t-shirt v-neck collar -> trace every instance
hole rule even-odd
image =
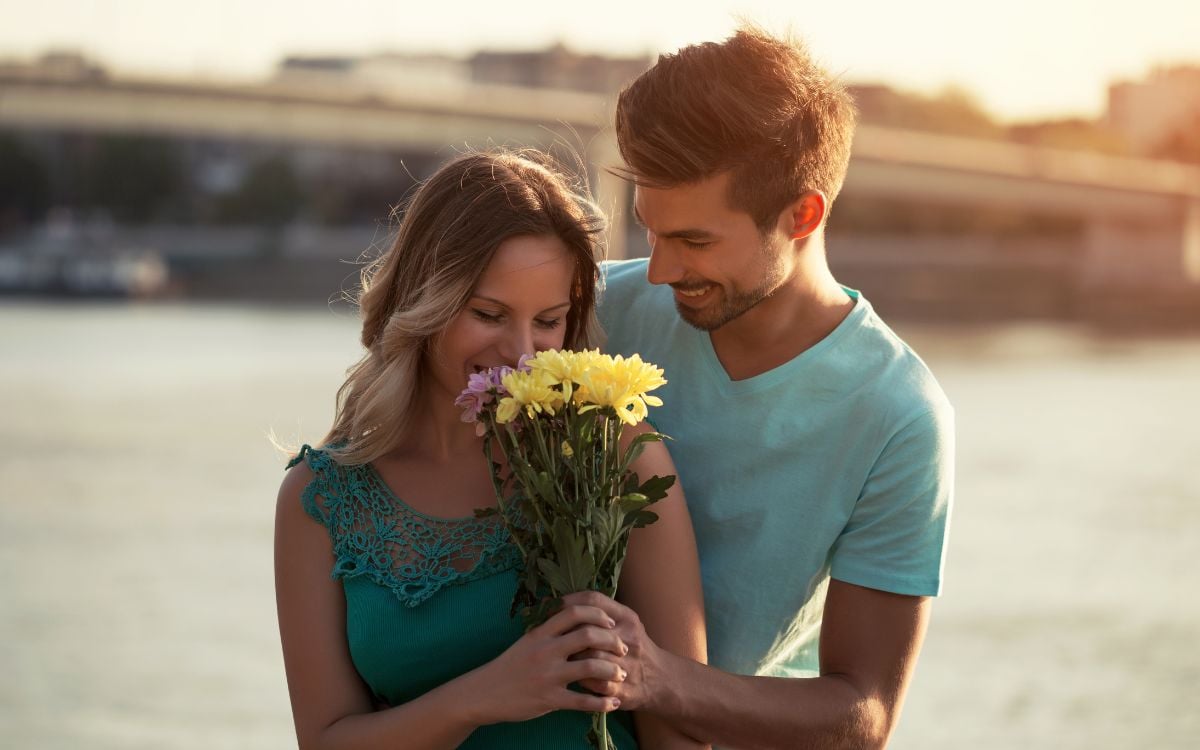
[[[837,345],[839,341],[861,325],[868,312],[869,304],[857,290],[842,287],[854,301],[854,306],[834,330],[815,344],[781,365],[754,376],[739,380],[731,379],[720,360],[712,343],[709,332],[685,326],[700,356],[700,363],[712,381],[722,393],[732,395],[752,392],[771,387],[782,381],[796,377],[813,361]]]

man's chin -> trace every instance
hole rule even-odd
[[[682,320],[689,325],[699,330],[709,332],[716,330],[729,321],[720,315],[720,311],[715,315],[707,310],[698,310],[676,303],[677,312]]]
[[[769,296],[769,294],[761,294],[752,296],[748,295],[722,299],[719,304],[711,304],[699,309],[686,306],[677,301],[676,306],[677,312],[682,320],[696,329],[708,332],[715,331],[742,316]]]

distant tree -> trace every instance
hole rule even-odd
[[[316,222],[329,225],[369,224],[388,221],[391,209],[406,198],[420,179],[436,170],[437,162],[422,156],[389,152],[372,154],[374,170],[359,169],[359,162],[351,159],[307,178],[306,183],[320,186],[310,190],[307,205],[308,215]]]
[[[332,189],[324,188],[312,197],[314,205],[312,211],[315,220],[327,224],[368,224],[387,221],[392,208],[403,201],[417,183],[404,172],[397,172],[394,178],[386,180],[369,180],[347,184],[334,185]]]
[[[84,166],[84,178],[86,182],[87,202],[93,208],[106,209],[118,222],[136,224],[168,218],[186,184],[183,162],[178,144],[168,140],[139,134],[102,137],[97,141],[89,163]]]
[[[1083,230],[1077,217],[980,206],[949,204],[911,198],[888,198],[876,196],[859,196],[848,190],[838,198],[829,215],[830,231],[836,233],[859,234],[963,236],[967,235],[1016,236],[1076,236]]]
[[[250,166],[240,186],[230,194],[222,198],[217,216],[222,223],[251,224],[278,227],[292,220],[302,210],[305,192],[290,162],[283,156],[273,155],[256,162]]]
[[[1004,129],[996,123],[968,91],[955,87],[948,87],[938,94],[930,96],[898,91],[884,85],[852,85],[850,89],[864,122],[892,127],[974,137],[999,138],[1004,137]]]
[[[1196,113],[1191,120],[1178,127],[1153,151],[1152,155],[1157,157],[1196,164],[1200,164],[1200,113]]]
[[[0,133],[0,233],[38,221],[44,216],[49,204],[50,196],[49,179],[46,166],[38,154],[13,135]]]
[[[1080,118],[1070,118],[1022,123],[1010,126],[1008,132],[1011,139],[1017,142],[1030,145],[1056,148],[1088,150],[1113,155],[1128,155],[1130,151],[1128,144],[1121,135],[1097,122]]]

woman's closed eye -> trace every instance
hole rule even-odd
[[[505,315],[502,313],[493,313],[477,308],[472,308],[471,312],[477,319],[485,323],[496,325],[502,324],[505,320]],[[562,324],[563,320],[562,316],[551,318],[536,318],[534,322],[539,327],[548,330],[553,330],[557,328]]]
[[[480,321],[487,323],[497,324],[503,321],[503,315],[492,313],[476,308],[472,308],[471,312]]]

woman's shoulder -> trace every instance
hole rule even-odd
[[[277,513],[282,517],[305,514],[327,526],[332,507],[344,499],[346,484],[345,472],[326,448],[313,448],[306,443],[288,460],[277,498]]]
[[[298,505],[302,492],[314,480],[315,472],[305,461],[294,459],[288,463],[279,491],[279,502],[289,501],[293,504]]]
[[[640,470],[648,467],[651,463],[657,467],[673,471],[674,467],[667,447],[665,443],[668,437],[659,433],[654,425],[648,419],[639,422],[635,425],[625,427],[621,432],[620,443],[623,449],[628,450],[635,440],[641,443],[639,456],[634,463],[635,468]],[[654,437],[643,437],[650,434]]]

